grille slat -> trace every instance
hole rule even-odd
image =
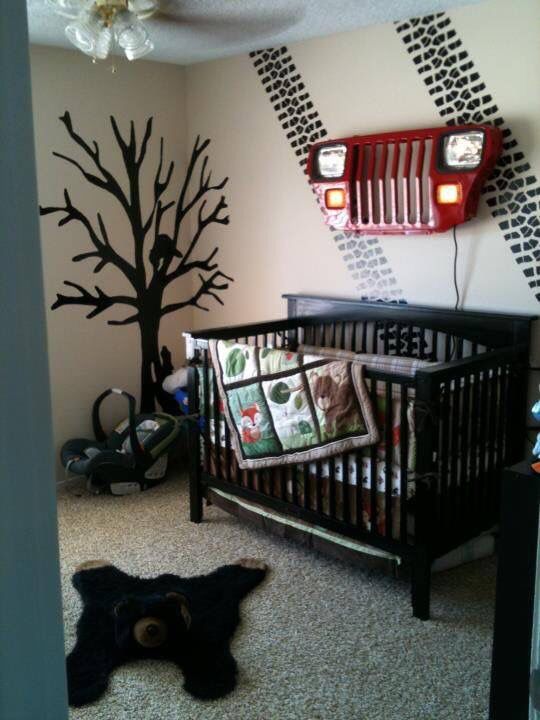
[[[373,179],[375,163],[375,149],[370,145],[366,146],[367,156],[367,166],[366,170],[368,209],[368,223],[374,224],[374,214],[373,191]]]
[[[399,198],[398,175],[400,155],[400,144],[396,142],[393,146],[393,153],[391,175],[390,181],[391,191],[391,200],[392,204],[391,211],[391,218],[390,222],[394,223],[399,222],[398,218],[399,208]]]
[[[404,165],[402,182],[404,197],[404,211],[403,224],[409,224],[409,217],[411,202],[409,178],[411,165],[412,153],[413,146],[412,141],[407,141],[406,146],[405,160]]]
[[[433,221],[433,213],[431,203],[430,171],[433,149],[433,138],[396,138],[385,142],[359,142],[355,147],[354,206],[354,222],[364,228],[383,231],[397,225],[405,229],[416,229],[429,226]]]
[[[430,171],[433,143],[432,138],[420,139],[401,139],[397,138],[384,142],[363,142],[354,146],[355,155],[354,160],[355,173],[352,209],[354,222],[363,228],[383,231],[395,226],[414,229],[429,227],[433,220],[431,202]]]
[[[420,223],[422,222],[422,187],[421,183],[422,179],[422,173],[425,151],[425,146],[424,141],[418,141],[418,151],[415,176],[416,213],[415,222]]]

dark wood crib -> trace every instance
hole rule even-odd
[[[532,317],[517,315],[439,309],[401,304],[338,299],[300,295],[287,295],[288,319],[189,333],[188,340],[197,366],[189,370],[189,411],[203,418],[199,428],[193,423],[190,432],[190,473],[191,521],[202,521],[203,499],[218,491],[279,514],[323,529],[399,558],[411,568],[412,604],[414,617],[429,619],[431,563],[497,524],[500,471],[523,456],[525,438],[527,375]],[[220,424],[217,388],[210,364],[208,340],[213,338],[295,350],[301,344],[336,348],[365,353],[412,357],[429,361],[412,376],[367,368],[365,376],[373,404],[378,411],[381,440],[377,446],[347,453],[328,461],[261,470],[240,470],[232,450],[228,428]],[[412,434],[415,442],[414,463],[411,459]],[[396,431],[401,441],[395,447]]]

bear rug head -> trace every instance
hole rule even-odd
[[[168,574],[152,578],[142,578],[129,575],[112,565],[102,561],[90,561],[78,567],[72,580],[82,599],[83,609],[77,625],[77,637],[75,646],[67,658],[68,693],[70,705],[81,706],[98,700],[107,689],[111,672],[122,664],[140,658],[166,659],[176,663],[184,674],[184,689],[198,699],[216,699],[230,693],[236,685],[237,665],[230,651],[230,641],[239,622],[240,601],[265,578],[267,566],[260,560],[242,559],[235,564],[223,566],[208,575],[189,578]]]

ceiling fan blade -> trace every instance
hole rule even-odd
[[[259,10],[255,8],[247,8],[243,11],[234,11],[229,7],[225,14],[207,13],[193,11],[188,7],[179,7],[177,0],[161,0],[159,14],[155,17],[166,24],[181,25],[184,29],[219,40],[235,41],[245,39],[248,35],[251,39],[260,38],[282,32],[293,26],[301,20],[305,13],[305,6],[289,2],[287,7],[273,10]]]

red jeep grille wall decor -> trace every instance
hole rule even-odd
[[[493,169],[502,148],[502,136],[499,129],[488,125],[460,125],[452,128],[448,127],[357,136],[314,144],[311,148],[308,161],[308,175],[324,212],[326,223],[334,228],[359,233],[392,234],[408,234],[442,232],[473,217],[476,212],[482,185]]]

